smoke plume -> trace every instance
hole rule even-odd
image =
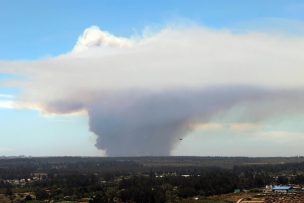
[[[178,142],[198,126],[219,117],[224,118],[235,109],[239,109],[237,114],[228,122],[262,123],[266,119],[303,113],[304,101],[303,76],[304,59],[301,54],[304,49],[304,39],[299,37],[275,36],[265,33],[257,33],[237,34],[226,31],[217,31],[199,27],[181,28],[168,28],[147,37],[137,38],[127,38],[117,37],[96,27],[87,29],[79,39],[72,52],[52,58],[42,60],[13,62],[5,61],[0,62],[0,72],[22,76],[18,79],[13,79],[0,85],[20,88],[22,92],[14,103],[16,107],[37,109],[46,113],[65,114],[84,112],[89,116],[89,129],[97,135],[96,148],[105,149],[109,156],[169,155]]]

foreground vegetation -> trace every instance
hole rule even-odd
[[[254,190],[272,184],[304,184],[304,165],[303,158],[266,158],[262,159],[207,157],[152,157],[130,158],[90,158],[68,157],[55,157],[51,158],[8,158],[0,159],[0,202],[40,202],[44,201],[51,202],[96,202],[100,203],[107,202],[187,202],[222,203],[227,201],[209,198],[210,196],[232,193],[237,189],[242,190]]]

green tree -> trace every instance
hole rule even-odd
[[[35,193],[37,201],[38,200],[45,200],[49,198],[49,196],[48,192],[42,189],[38,189]]]

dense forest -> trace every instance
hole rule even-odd
[[[177,202],[181,199],[198,196],[206,196],[232,193],[235,189],[246,190],[254,190],[273,184],[304,184],[304,165],[303,158],[259,158],[189,157],[160,157],[104,158],[57,157],[56,157],[49,158],[6,158],[0,159],[0,193],[10,196],[18,192],[29,193],[21,201],[26,202],[34,198],[38,200],[78,200],[86,197],[90,202]]]

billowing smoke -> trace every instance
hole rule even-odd
[[[103,31],[102,31],[97,27],[93,26],[88,29],[85,30],[82,36],[79,37],[78,41],[75,46],[73,51],[76,52],[81,52],[93,47],[105,46],[112,47],[130,47],[132,43],[131,42],[131,41],[125,38],[118,37],[114,36],[107,32]]]
[[[96,148],[105,149],[109,156],[136,155],[168,155],[178,142],[197,126],[210,122],[215,118],[224,118],[236,108],[239,112],[228,122],[263,123],[264,119],[303,113],[304,101],[303,76],[304,59],[301,54],[304,49],[304,39],[269,35],[265,33],[236,34],[225,31],[214,31],[199,27],[183,28],[168,28],[148,37],[126,39],[115,36],[94,27],[86,30],[77,43],[72,52],[55,58],[26,62],[0,62],[0,71],[21,76],[21,79],[13,80],[1,85],[21,88],[23,92],[15,104],[18,108],[35,108],[47,113],[66,114],[84,112],[89,116],[89,129],[97,135]]]
[[[98,148],[107,149],[108,154],[113,156],[130,155],[168,155],[173,148],[198,124],[211,122],[212,118],[218,115],[223,115],[230,109],[237,106],[245,105],[246,107],[239,116],[235,118],[234,122],[256,123],[271,117],[285,114],[303,113],[304,90],[294,90],[290,91],[278,90],[268,90],[244,86],[223,86],[219,87],[212,87],[193,90],[191,89],[165,91],[156,93],[144,92],[121,94],[106,99],[96,100],[87,108],[90,116],[90,129],[99,136],[96,145]],[[258,104],[258,108],[254,107]]]

